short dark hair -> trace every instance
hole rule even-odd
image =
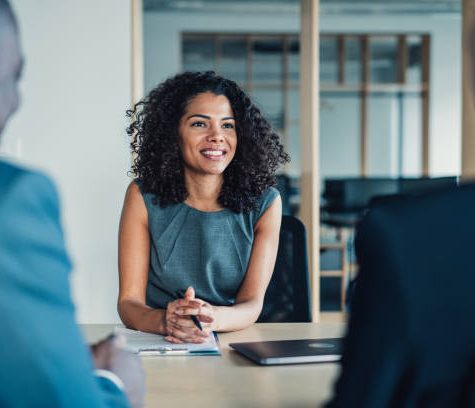
[[[161,207],[182,202],[189,196],[185,186],[183,161],[178,141],[178,127],[187,105],[198,94],[210,92],[216,95],[225,95],[229,101],[236,121],[237,145],[235,156],[224,172],[224,181],[218,200],[221,205],[234,211],[247,213],[256,208],[262,194],[271,186],[276,185],[275,174],[279,166],[290,159],[284,149],[279,137],[259,109],[235,82],[220,76],[212,71],[204,72],[185,72],[169,78],[154,89],[127,114],[134,119],[126,131],[131,138],[131,149],[135,156],[131,173],[141,184],[143,190],[154,194]]]

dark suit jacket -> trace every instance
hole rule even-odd
[[[65,250],[56,191],[50,180],[44,176],[0,161],[0,407],[128,407],[126,395],[107,379],[94,377],[91,358],[74,319],[74,309],[70,294],[69,277],[71,265]]]
[[[341,374],[336,384],[334,397],[327,407],[401,408],[406,407],[475,407],[475,184],[452,190],[414,198],[400,198],[370,210],[359,228],[356,245],[360,271],[354,294],[348,331],[345,340]]]

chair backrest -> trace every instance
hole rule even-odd
[[[290,180],[289,176],[285,175],[286,174],[282,174],[276,176],[277,185],[275,186],[279,192],[281,197],[282,203],[282,214],[291,215],[291,208],[290,203],[291,189]]]
[[[283,215],[282,220],[278,252],[274,272],[265,296],[263,309],[257,322],[311,322],[308,270],[305,227],[301,221],[292,216]]]
[[[326,201],[325,210],[328,212],[359,212],[367,208],[371,200],[375,197],[390,195],[405,194],[416,195],[438,190],[449,187],[455,187],[458,183],[458,178],[454,176],[433,178],[427,177],[402,178],[374,177],[331,178],[325,180],[325,189],[323,195]]]

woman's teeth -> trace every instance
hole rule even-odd
[[[206,151],[202,151],[202,154],[206,156],[212,156],[214,157],[221,156],[225,153],[223,151],[217,150],[204,150]]]

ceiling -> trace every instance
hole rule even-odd
[[[321,14],[385,14],[402,13],[406,14],[461,13],[461,0],[320,0],[320,8]],[[262,12],[299,13],[300,0],[176,0],[143,0],[144,10],[149,11],[173,11],[178,12],[182,11],[207,12],[240,12],[255,13]]]

